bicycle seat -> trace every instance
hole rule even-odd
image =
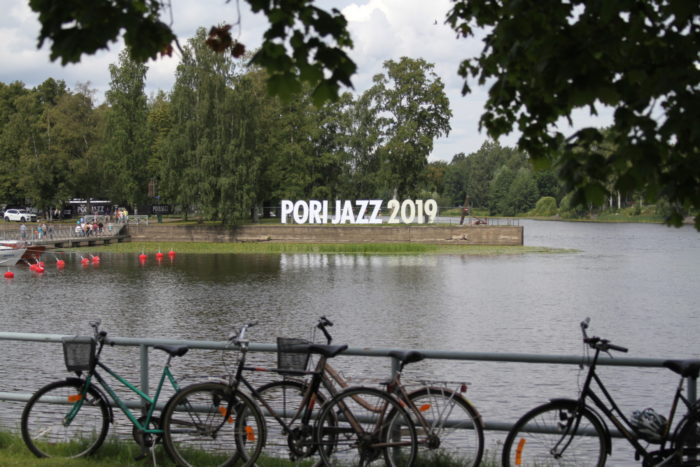
[[[190,347],[184,346],[177,346],[159,345],[155,345],[154,349],[162,350],[166,352],[171,356],[175,357],[176,356],[181,356],[185,355],[188,351]]]
[[[402,351],[398,350],[392,350],[389,354],[390,357],[393,357],[402,363],[412,363],[419,362],[424,359],[425,359],[425,355],[415,350]]]
[[[696,359],[692,359],[688,360],[667,360],[663,362],[663,366],[679,374],[684,377],[698,378],[700,371],[700,360]]]
[[[327,358],[331,358],[346,350],[348,347],[348,345],[330,345],[314,344],[310,344],[308,347],[309,352],[321,355]]]

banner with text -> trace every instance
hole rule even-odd
[[[281,204],[281,223],[286,224],[290,218],[295,224],[381,224],[385,221],[382,216],[383,200],[336,200],[333,207],[328,200],[301,200],[297,201],[283,200]],[[437,203],[434,199],[424,200],[409,200],[400,201],[394,200],[388,201],[386,207],[389,211],[387,223],[391,224],[404,223],[433,223],[438,211]],[[331,213],[330,208],[334,208]]]

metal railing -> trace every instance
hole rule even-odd
[[[86,240],[115,237],[121,235],[121,230],[124,224],[104,224],[102,230],[88,233],[81,230],[76,230],[76,224],[69,225],[65,224],[51,224],[51,229],[47,228],[46,232],[39,233],[36,223],[31,225],[23,235],[17,228],[12,230],[4,229],[0,230],[0,240],[5,241],[9,240],[16,241],[37,243],[36,244],[75,240]]]
[[[583,358],[579,355],[553,355],[506,353],[457,352],[453,351],[419,350],[429,359],[523,363],[581,365]],[[140,384],[142,391],[149,395],[149,348],[158,345],[185,345],[193,349],[222,350],[236,351],[227,341],[204,341],[115,337],[109,337],[114,345],[140,347]],[[632,367],[663,367],[663,362],[669,359],[653,358],[630,358],[626,357],[606,358],[601,356],[597,365]],[[41,342],[46,343],[61,343],[62,339],[75,336],[70,335],[0,332],[0,340]],[[388,355],[391,351],[404,349],[370,348],[358,348],[350,347],[342,355],[370,357],[392,358],[392,371],[396,370],[399,362]],[[488,430],[497,431],[509,431],[513,423],[489,420],[484,423]],[[276,344],[251,343],[248,351],[273,353],[277,351]],[[0,392],[0,400],[27,401],[31,395],[30,393],[20,393]],[[697,383],[695,378],[688,378],[686,382],[686,396],[691,401],[697,400]]]

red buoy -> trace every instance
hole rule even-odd
[[[163,253],[159,251],[155,254],[155,258],[158,260],[162,260],[164,255],[163,254]]]
[[[7,279],[11,279],[14,278],[14,274],[13,272],[8,270],[4,273],[4,277]]]
[[[168,256],[172,259],[174,256],[175,258],[175,252],[172,250],[171,249],[168,253]]]
[[[62,269],[65,267],[65,261],[60,259],[56,261],[56,264],[57,268]]]
[[[138,258],[140,259],[138,260],[143,262],[146,261],[147,257],[147,255],[143,253],[141,254],[140,254]]]
[[[88,265],[90,261],[88,260],[90,259],[86,258],[82,257],[81,260],[81,264],[84,265]]]

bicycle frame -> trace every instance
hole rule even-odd
[[[636,455],[648,460],[654,452],[665,452],[666,445],[671,439],[671,427],[678,408],[679,401],[683,402],[689,411],[692,405],[689,400],[682,395],[683,381],[682,376],[676,390],[665,430],[662,434],[662,438],[658,451],[649,451],[642,444],[632,428],[629,420],[622,412],[599,376],[595,372],[598,359],[601,349],[596,349],[592,360],[580,395],[577,401],[580,411],[577,415],[573,433],[577,430],[581,417],[582,409],[586,408],[596,414],[586,403],[586,399],[590,399],[593,403],[617,429],[628,442],[634,447]],[[606,439],[608,452],[610,452],[610,436],[609,431]],[[602,394],[602,398],[593,389],[593,381]],[[602,425],[607,430],[603,418],[599,416]],[[564,434],[560,442],[569,435]],[[676,453],[669,453],[670,458]],[[563,451],[569,443],[565,443]]]
[[[311,376],[310,382],[302,399],[302,403],[298,411],[292,419],[292,422],[298,419],[306,426],[310,423],[313,410],[316,403],[316,395],[322,386],[330,393],[331,397],[335,396],[338,392],[325,375],[325,370],[328,366],[326,363],[327,357],[321,356],[314,370],[310,371],[300,370],[284,370],[285,374],[297,376]],[[259,372],[280,372],[276,369],[245,366],[245,354],[243,354],[239,360],[238,368],[235,376],[230,383],[235,389],[241,382],[253,396],[264,408],[270,415],[274,417],[283,428],[285,433],[289,433],[291,429],[291,423],[287,424],[281,416],[285,414],[278,414],[262,396],[243,374],[244,371]],[[354,420],[353,428],[361,429],[359,424]],[[299,417],[301,411],[301,417]]]
[[[147,434],[162,434],[163,430],[159,428],[149,429],[164,384],[166,377],[176,392],[180,389],[170,370],[171,355],[164,366],[155,394],[152,398],[99,360],[103,345],[101,344],[96,360],[95,367],[88,373],[79,398],[65,418],[65,423],[70,424],[81,408],[89,389],[93,384],[93,377],[102,388],[108,393],[112,400],[128,418],[137,429]],[[103,370],[132,392],[139,396],[142,403],[143,422],[133,414],[126,404],[116,393],[110,384],[96,371],[97,367]]]
[[[326,374],[327,361],[328,357],[319,353],[319,359],[314,370],[310,371],[304,370],[275,369],[246,366],[245,364],[248,346],[248,341],[244,338],[246,328],[250,325],[246,325],[241,330],[238,336],[234,341],[241,351],[236,370],[234,375],[230,376],[228,384],[236,391],[241,384],[248,389],[256,401],[260,402],[267,413],[274,417],[283,429],[285,434],[289,435],[292,431],[292,425],[296,420],[300,420],[303,426],[310,426],[312,414],[320,387],[323,386],[330,394],[332,399],[339,393]],[[243,375],[243,371],[264,372],[275,372],[298,376],[311,376],[311,381],[308,385],[302,398],[302,402],[296,414],[291,419],[290,423],[286,423],[280,414],[275,411],[264,399],[259,392]],[[361,424],[345,404],[340,403],[342,413],[354,432],[360,434],[366,433]],[[378,421],[378,426],[381,425],[386,407],[375,409],[383,414]]]

